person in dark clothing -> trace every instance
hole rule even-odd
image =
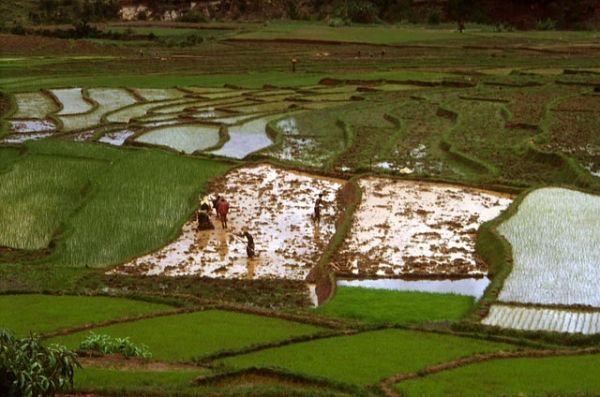
[[[321,215],[321,208],[323,204],[323,198],[322,200],[323,193],[319,194],[314,206],[314,213],[313,217],[314,221],[318,223],[320,221]]]
[[[248,258],[252,259],[255,255],[255,248],[253,236],[247,231],[244,231],[243,236],[247,238],[247,243],[246,250]]]

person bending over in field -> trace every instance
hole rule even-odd
[[[314,208],[313,220],[317,223],[320,222],[321,216],[321,208],[324,204],[322,197],[323,195],[321,192],[318,196],[317,200],[315,201]]]
[[[225,229],[227,228],[227,216],[229,209],[229,203],[222,197],[220,197],[216,205],[217,205],[217,213],[222,225],[222,228]]]
[[[246,247],[247,257],[250,259],[254,258],[255,254],[255,248],[253,236],[246,230],[244,230],[243,236],[247,238],[247,243]]]

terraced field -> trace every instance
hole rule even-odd
[[[598,395],[599,292],[597,287],[600,148],[596,132],[600,128],[596,34],[592,32],[496,32],[490,27],[470,27],[460,36],[451,26],[330,26],[303,22],[152,25],[150,20],[134,26],[145,35],[156,30],[156,38],[65,40],[31,35],[0,34],[0,323],[21,337],[40,332],[43,344],[61,343],[77,351],[84,368],[76,371],[74,395],[269,396],[409,396]],[[141,346],[146,357],[126,358],[82,342],[85,338]],[[216,217],[213,199],[222,196],[230,203],[227,228]]]

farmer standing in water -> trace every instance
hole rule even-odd
[[[246,237],[247,241],[246,251],[247,253],[247,257],[250,259],[254,258],[255,254],[255,249],[254,240],[251,234],[246,230],[244,230],[243,236]]]
[[[216,207],[217,213],[222,225],[222,228],[225,229],[227,228],[227,216],[229,209],[229,203],[222,197],[220,197],[216,203]]]
[[[313,218],[316,223],[320,223],[321,213],[321,208],[323,204],[322,193],[320,193],[314,205],[314,213]]]

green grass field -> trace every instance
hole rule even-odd
[[[239,368],[255,366],[281,367],[290,371],[352,384],[363,385],[372,384],[395,373],[416,371],[429,365],[477,353],[513,349],[508,345],[443,335],[392,329],[388,330],[361,333],[357,335],[331,338],[296,344],[280,348],[275,348],[221,360],[223,364]]]
[[[239,313],[212,310],[202,312],[162,317],[94,329],[94,333],[122,337],[129,336],[134,343],[146,344],[153,354],[153,358],[174,361],[183,361],[208,355],[224,350],[238,349],[252,345],[278,341],[292,337],[319,332],[321,328],[281,320]],[[87,331],[67,336],[52,339],[52,341],[72,347],[77,347],[80,341],[86,337]]]
[[[75,380],[75,391],[82,393],[88,392],[117,395],[128,395],[137,393],[143,395],[180,396],[200,396],[198,389],[191,384],[193,380],[207,372],[199,368],[195,371],[136,371],[132,370],[120,371],[114,369],[86,368],[76,371]]]
[[[346,318],[376,323],[413,324],[440,321],[455,321],[461,319],[472,309],[474,302],[472,297],[449,294],[441,294],[401,291],[394,291],[338,286],[334,298],[318,308],[314,309],[316,313],[328,316]]]
[[[179,233],[180,227],[197,206],[197,199],[209,180],[225,172],[229,166],[222,163],[183,157],[156,150],[136,150],[122,151],[101,145],[89,145],[63,141],[41,141],[28,144],[29,152],[9,173],[2,175],[2,199],[14,204],[0,208],[4,230],[0,244],[29,249],[45,247],[60,225],[63,232],[52,254],[44,262],[62,266],[91,267],[103,267],[116,264],[159,247]],[[56,180],[51,184],[46,184],[50,177]],[[26,197],[17,201],[16,197]]]
[[[40,155],[30,155],[15,164],[10,172],[0,175],[0,201],[4,203],[0,208],[0,228],[3,232],[0,236],[0,245],[20,249],[37,249],[46,248],[60,227],[84,200],[88,184],[109,164],[95,160],[83,160]]]
[[[599,365],[600,355],[585,355],[573,357],[531,358],[498,360],[471,365],[398,384],[394,387],[406,397],[426,396],[430,397],[441,396],[482,397],[487,396],[528,395],[532,396],[567,395],[597,395],[600,391]]]
[[[63,328],[74,326],[160,311],[165,311],[174,309],[170,306],[159,304],[118,298],[100,297],[69,296],[31,295],[0,295],[0,328],[6,328],[21,336],[27,335],[31,332],[42,333],[53,331]]]

